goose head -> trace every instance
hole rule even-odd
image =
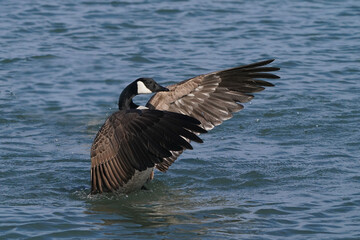
[[[136,80],[135,80],[137,88],[137,90],[136,94],[148,94],[163,91],[168,91],[170,90],[160,85],[155,81],[151,78],[140,78]]]
[[[168,91],[170,90],[160,85],[154,80],[151,78],[138,78],[130,84],[124,89],[120,95],[118,104],[119,108],[119,110],[123,110],[134,109],[138,108],[139,106],[133,103],[132,98],[140,94],[147,94],[154,93],[162,91]]]

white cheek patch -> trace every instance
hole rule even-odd
[[[137,93],[140,94],[149,94],[153,92],[147,88],[142,81],[138,81],[137,84]]]

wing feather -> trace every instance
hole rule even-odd
[[[198,126],[200,122],[194,118],[176,113],[154,110],[129,110],[127,111],[118,111],[109,117],[99,131],[94,140],[91,150],[91,171],[92,193],[100,193],[106,191],[114,191],[124,186],[135,175],[135,170],[142,171],[161,163],[165,159],[172,156],[173,151],[193,148],[187,139],[188,138],[195,141],[202,142],[201,139],[194,133],[202,133],[206,131]]]
[[[153,109],[164,110],[184,114],[193,117],[201,122],[201,127],[207,130],[211,129],[232,117],[234,112],[240,111],[243,107],[242,103],[249,102],[253,97],[252,93],[263,91],[267,87],[275,86],[271,83],[257,78],[270,79],[275,79],[280,78],[276,75],[269,72],[279,71],[279,68],[265,66],[275,60],[265,60],[267,61],[258,62],[233,68],[202,75],[168,86],[169,92],[158,92],[151,98],[147,104],[148,108]],[[156,168],[165,172],[168,168],[185,149],[184,148],[171,151],[172,156],[165,157],[161,163],[156,165]],[[190,142],[189,138],[186,139]]]

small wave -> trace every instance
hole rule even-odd
[[[57,57],[57,56],[50,54],[47,54],[43,55],[38,55],[27,57],[21,58],[17,57],[13,58],[8,58],[0,60],[0,63],[5,64],[13,63],[21,61],[37,60],[40,59],[52,59]]]
[[[177,9],[160,9],[156,10],[156,13],[161,14],[171,14],[180,13],[181,11]]]
[[[126,59],[130,61],[132,62],[141,63],[151,63],[153,62],[149,59],[139,55],[135,55]]]
[[[46,54],[44,55],[36,55],[29,58],[32,59],[50,59],[55,58],[58,56],[50,54]]]
[[[291,213],[284,211],[282,211],[277,209],[271,208],[263,208],[258,210],[254,213],[260,215],[286,215]]]
[[[2,59],[0,62],[1,63],[6,64],[16,62],[23,60],[25,59],[19,58],[5,58],[7,59]]]

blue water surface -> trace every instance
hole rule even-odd
[[[356,0],[330,1],[276,1],[272,0],[252,1],[151,0],[119,1],[44,1],[0,1],[0,239],[55,239],[60,238],[83,239],[360,239],[360,79],[360,2]],[[115,111],[119,94],[128,83],[139,77],[151,77],[165,86],[197,75],[271,58],[277,59],[272,65],[280,67],[281,79],[272,81],[277,85],[257,94],[254,100],[233,118],[203,136],[204,144],[194,144],[194,150],[185,152],[166,174],[156,172],[155,180],[149,184],[150,190],[126,195],[109,194],[90,196],[90,147],[97,131],[108,116]],[[146,102],[147,97],[139,97],[137,102]]]

